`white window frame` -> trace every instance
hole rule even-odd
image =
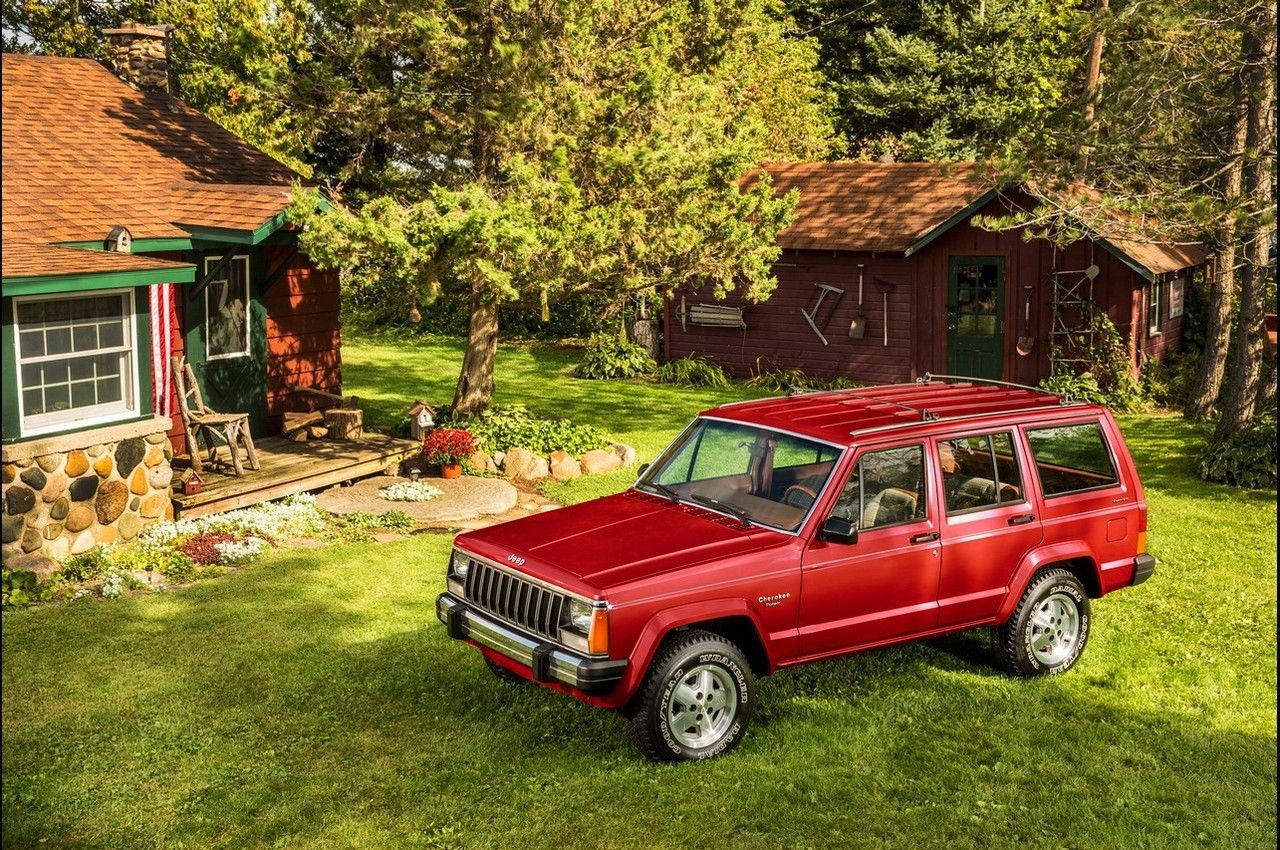
[[[72,294],[67,293],[13,297],[14,332],[13,337],[20,430],[23,437],[98,425],[135,418],[142,416],[141,401],[139,371],[142,360],[138,348],[139,330],[134,289],[124,288]],[[21,348],[20,305],[41,302],[73,301],[106,296],[118,296],[124,299],[124,339],[121,345],[104,348],[99,353],[119,353],[124,361],[121,368],[121,401],[28,415],[26,411],[22,368],[25,363],[45,362],[85,355],[81,352],[71,355],[23,358]]]
[[[1165,302],[1164,293],[1164,284],[1158,281],[1151,284],[1148,290],[1147,318],[1148,332],[1148,337],[1156,337],[1161,335],[1163,330]]]
[[[247,357],[251,355],[252,301],[250,295],[250,264],[248,255],[234,255],[226,270],[228,272],[226,293],[230,294],[231,280],[229,273],[231,268],[238,265],[242,265],[243,301],[245,308],[243,347],[239,350],[215,354],[211,350],[210,317],[222,309],[214,310],[216,304],[211,300],[215,295],[215,280],[204,288],[204,340],[206,352],[206,361],[233,359]],[[206,275],[222,260],[222,255],[206,256],[204,271]]]

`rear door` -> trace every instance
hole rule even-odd
[[[949,435],[932,442],[937,455],[942,508],[942,561],[939,591],[939,625],[945,627],[988,621],[996,615],[1009,590],[1010,581],[1023,557],[1042,542],[1042,523],[1026,485],[1026,452],[1013,428],[998,431]]]
[[[862,452],[827,514],[857,522],[859,531],[856,543],[844,544],[813,539],[803,558],[800,651],[803,656],[826,655],[927,631],[935,627],[939,567],[938,528],[935,510],[931,504],[925,445],[920,441]]]

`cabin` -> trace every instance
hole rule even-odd
[[[22,554],[61,558],[105,541],[133,539],[147,523],[175,515],[174,469],[189,453],[171,369],[175,355],[190,363],[206,404],[215,411],[244,413],[254,439],[279,433],[286,412],[314,409],[317,401],[342,394],[338,273],[318,270],[300,250],[286,214],[299,175],[183,103],[170,91],[166,43],[171,27],[132,24],[108,32],[112,67],[87,59],[7,54],[3,55],[3,359],[3,549],[5,565]],[[239,495],[235,507],[306,488],[295,477],[293,485]]]
[[[1077,210],[1081,237],[1065,245],[1024,233],[1024,229],[984,229],[982,221],[1036,208],[1038,196],[1028,186],[999,184],[973,164],[833,162],[764,164],[777,193],[800,192],[795,221],[778,236],[782,254],[773,267],[779,285],[766,301],[753,304],[734,294],[722,302],[690,287],[669,292],[664,314],[666,360],[696,355],[718,361],[735,377],[798,369],[807,376],[870,383],[910,381],[927,374],[963,376],[1032,385],[1049,376],[1057,364],[1079,369],[1101,332],[1096,316],[1106,314],[1124,342],[1135,376],[1146,361],[1181,349],[1186,288],[1207,261],[1199,246],[1159,244],[1141,235],[1146,230],[1108,210],[1097,196],[1079,189],[1060,201],[1061,209]]]

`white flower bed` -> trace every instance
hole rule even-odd
[[[427,502],[444,494],[442,490],[424,481],[409,481],[407,482],[399,482],[379,489],[378,494],[380,498],[391,501],[412,502]]]

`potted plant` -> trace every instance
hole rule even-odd
[[[442,478],[458,478],[461,474],[461,463],[476,451],[475,438],[467,431],[462,429],[438,428],[428,433],[424,440],[422,452],[426,461],[431,464],[440,466]]]

